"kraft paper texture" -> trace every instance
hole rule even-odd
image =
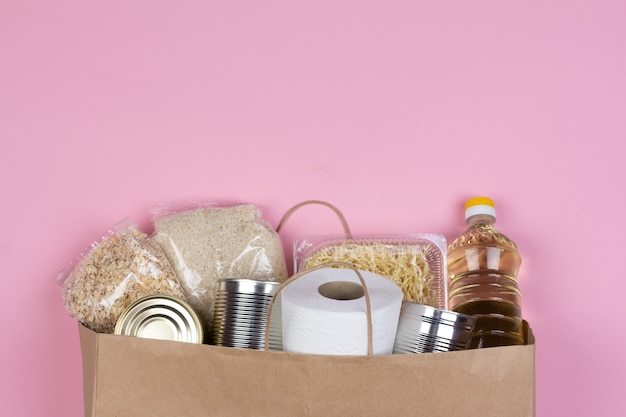
[[[333,356],[261,351],[156,340],[96,333],[79,325],[83,362],[85,417],[125,417],[266,416],[271,417],[290,416],[428,416],[535,417],[535,349],[533,332],[527,327],[527,345],[452,352],[377,356]]]

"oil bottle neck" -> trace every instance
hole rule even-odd
[[[477,224],[485,224],[490,225],[494,224],[496,219],[492,216],[487,214],[478,214],[471,216],[466,220],[467,226],[473,226]]]

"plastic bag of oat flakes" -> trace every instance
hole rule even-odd
[[[140,297],[155,294],[166,294],[185,300],[184,293],[173,269],[159,245],[138,229],[132,219],[125,218],[104,234],[99,241],[92,242],[69,267],[59,273],[56,280],[62,287],[62,293],[65,306],[70,315],[87,327],[99,333],[113,333],[118,318],[125,308]]]

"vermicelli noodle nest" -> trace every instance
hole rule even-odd
[[[345,241],[319,247],[301,261],[301,269],[309,269],[318,265],[330,262],[341,262],[348,263],[359,269],[378,274],[386,277],[395,283],[403,290],[404,300],[432,306],[440,307],[442,298],[441,289],[435,282],[435,277],[428,260],[429,254],[432,249],[419,243],[414,244],[401,242],[397,244],[378,241],[361,241],[357,242]]]

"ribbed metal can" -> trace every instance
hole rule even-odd
[[[265,281],[233,278],[219,280],[215,304],[214,319],[212,329],[212,344],[220,346],[236,347],[263,350],[265,341],[265,330],[268,318],[269,306],[280,283],[272,281]],[[282,350],[282,336],[280,306],[280,302],[278,298],[274,303],[270,325],[269,350]]]
[[[413,353],[443,352],[467,349],[469,344],[476,319],[474,316],[462,314],[415,303],[404,301],[401,310],[393,352],[394,354]]]

